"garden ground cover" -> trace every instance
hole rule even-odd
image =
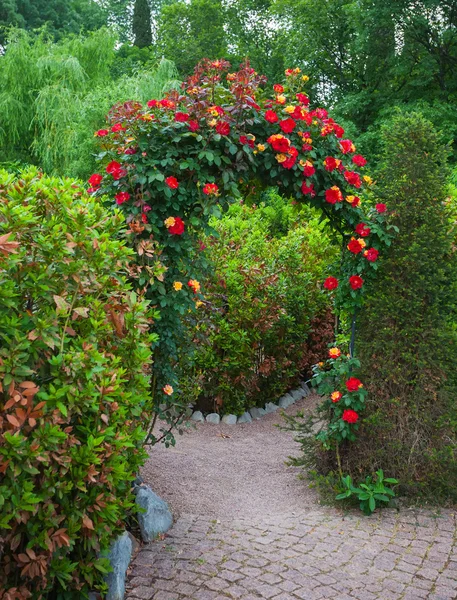
[[[226,599],[319,600],[451,600],[457,597],[457,547],[455,510],[442,510],[388,509],[369,517],[319,505],[316,494],[297,478],[297,469],[285,466],[285,459],[298,450],[289,433],[274,426],[282,420],[276,412],[250,424],[234,426],[202,424],[180,436],[175,448],[156,447],[143,470],[144,479],[171,504],[176,520],[174,527],[164,538],[143,547],[133,565],[129,585],[128,600],[221,600]],[[312,395],[286,410],[288,414],[311,408],[317,399]]]

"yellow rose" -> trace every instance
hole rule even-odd
[[[261,152],[265,151],[266,147],[264,144],[259,144],[261,143],[257,144],[257,148],[259,152]]]
[[[289,105],[284,109],[286,113],[291,114],[294,112],[295,108],[294,106],[290,105]]]
[[[173,287],[175,291],[179,291],[181,290],[183,286],[182,282],[176,281],[173,283]]]
[[[169,228],[175,225],[175,221],[176,222],[174,217],[168,217],[164,222],[165,226],[168,228]]]
[[[286,98],[283,94],[276,96],[276,99],[277,103],[282,104],[284,104],[286,102]]]
[[[284,154],[277,154],[276,157],[276,161],[277,159],[278,163],[282,163],[286,161],[287,160],[287,156]]]
[[[211,119],[209,122],[209,126],[214,127],[217,125],[217,119]]]
[[[301,79],[303,80],[301,81],[308,82],[309,80],[309,76],[305,75],[303,75]]]
[[[366,175],[362,177],[364,178],[363,179],[367,184],[368,185],[372,185],[373,183],[373,181],[371,177]]]

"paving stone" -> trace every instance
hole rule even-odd
[[[344,516],[335,509],[311,507],[308,513],[259,515],[257,519],[215,521],[211,517],[182,515],[164,539],[152,542],[142,548],[132,565],[126,600],[431,600],[457,600],[457,547],[450,533],[455,531],[456,522],[454,512],[442,510],[442,520],[428,518],[426,511],[385,511],[367,519],[355,512]]]

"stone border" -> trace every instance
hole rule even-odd
[[[238,417],[232,414],[226,414],[221,419],[219,413],[211,413],[206,416],[206,419],[201,411],[193,411],[189,418],[194,422],[201,423],[205,422],[217,425],[221,423],[231,425],[247,423],[251,423],[253,420],[257,420],[268,414],[274,413],[280,408],[285,409],[301,399],[310,395],[311,391],[306,382],[302,382],[300,387],[287,393],[280,398],[277,404],[271,402],[266,404],[264,408],[253,407]]]

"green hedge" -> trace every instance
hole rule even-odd
[[[104,210],[99,200],[90,199],[75,181],[43,177],[33,168],[17,177],[0,170],[0,597],[39,599],[51,592],[55,598],[86,598],[89,589],[103,589],[108,560],[97,557],[120,529],[133,504],[131,481],[147,455],[142,448],[143,427],[151,410],[149,387],[152,342],[146,309],[131,290],[126,278],[131,252],[117,239],[124,226],[121,213]]]
[[[199,321],[191,325],[197,329],[195,337],[198,343],[193,365],[187,372],[186,385],[188,397],[204,410],[240,414],[250,407],[275,400],[299,381],[301,374],[309,374],[311,365],[325,357],[328,344],[332,340],[334,319],[321,285],[326,269],[335,256],[335,250],[312,211],[300,214],[300,224],[290,205],[273,193],[259,206],[232,205],[224,217],[212,222],[218,234],[205,240],[213,270],[205,285],[205,301],[200,308]]]

